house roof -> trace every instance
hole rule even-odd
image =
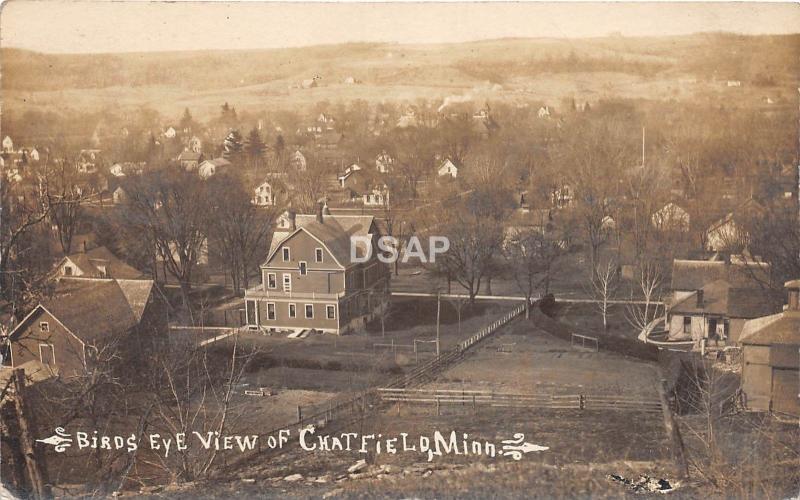
[[[197,152],[191,151],[184,151],[179,155],[178,160],[183,161],[198,161],[202,155],[202,154]]]
[[[754,318],[766,315],[774,312],[777,298],[773,293],[755,288],[735,288],[728,282],[724,280],[716,280],[702,287],[703,293],[703,302],[700,308],[697,303],[697,291],[693,292],[670,307],[670,312],[694,315],[704,314],[725,316],[736,318]]]
[[[737,287],[746,288],[758,281],[765,282],[769,280],[769,266],[752,262],[744,263],[727,263],[721,260],[710,261],[706,260],[690,260],[674,259],[672,273],[672,289],[688,291],[701,289],[705,285],[717,280],[725,280]]]
[[[51,314],[73,334],[84,342],[90,343],[97,339],[114,336],[126,332],[139,323],[154,283],[150,280],[139,280],[135,283],[110,280],[69,280],[60,282],[52,298],[38,305],[36,309],[43,309]],[[12,338],[22,331],[23,327],[35,315],[31,314],[11,333]]]
[[[140,279],[144,277],[143,273],[122,261],[104,246],[101,246],[85,252],[73,253],[65,257],[74,263],[88,277],[104,277],[98,266],[105,266],[106,271],[104,275],[111,278],[128,279]]]
[[[372,231],[377,231],[373,216],[349,215],[339,215],[323,214],[323,223],[318,222],[315,215],[305,214],[297,214],[295,218],[295,224],[297,229],[275,243],[270,251],[269,260],[277,249],[282,243],[290,238],[300,230],[304,230],[322,242],[329,250],[340,264],[345,267],[351,264],[350,253],[350,242],[351,236],[370,236]]]
[[[800,345],[800,312],[796,311],[784,311],[784,312],[750,320],[746,322],[740,334],[739,339],[742,344],[769,345],[777,344],[790,345]]]

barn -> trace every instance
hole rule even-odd
[[[740,338],[742,346],[742,389],[747,409],[755,411],[767,411],[800,417],[800,279],[787,282],[785,286],[788,290],[788,303],[783,312],[751,320],[746,323]]]

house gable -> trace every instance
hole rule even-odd
[[[306,262],[309,269],[315,268],[336,269],[345,270],[345,265],[333,254],[327,245],[304,228],[300,227],[290,234],[274,248],[262,267],[267,268],[297,268],[300,261]],[[285,247],[290,247],[291,262],[283,262],[282,250]],[[316,248],[321,248],[323,252],[323,263],[317,263],[315,256]]]

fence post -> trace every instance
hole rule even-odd
[[[472,400],[473,412],[476,413],[476,397],[474,393],[472,396]]]
[[[301,407],[299,404],[297,407],[297,417],[298,425],[302,420],[302,412]]]
[[[580,394],[579,397],[579,408],[580,410],[584,410],[586,405],[585,396],[584,394]]]
[[[437,395],[435,396],[436,406],[436,412],[437,416],[440,416],[440,403],[439,396]]]

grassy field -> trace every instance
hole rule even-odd
[[[610,353],[573,349],[568,342],[552,336],[537,327],[534,321],[519,320],[513,323],[499,335],[490,338],[463,362],[444,373],[431,387],[454,389],[492,390],[508,392],[569,394],[594,393],[631,396],[636,395],[655,397],[657,377],[653,365]]]

